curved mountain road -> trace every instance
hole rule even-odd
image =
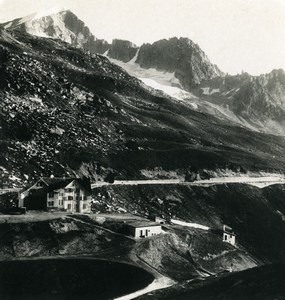
[[[129,186],[140,185],[170,185],[177,184],[181,185],[200,186],[207,186],[223,184],[232,183],[249,184],[261,188],[271,185],[276,184],[285,184],[285,177],[278,174],[270,176],[251,177],[247,176],[222,177],[213,178],[206,180],[197,180],[192,182],[188,182],[177,179],[169,179],[147,180],[115,180],[114,183],[102,182],[91,183],[91,188],[94,189],[99,187],[111,185],[116,186],[124,186],[131,185]]]

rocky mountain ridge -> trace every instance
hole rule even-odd
[[[174,76],[180,81],[181,86],[187,90],[191,89],[194,86],[199,85],[202,81],[211,79],[215,77],[222,76],[223,72],[220,71],[217,66],[212,64],[204,52],[200,48],[200,47],[188,38],[178,38],[174,37],[167,40],[166,39],[158,41],[152,44],[143,44],[140,48],[136,62],[143,68],[154,68],[161,71],[174,72]]]
[[[134,59],[138,51],[135,62],[144,68],[155,68],[159,70],[170,72],[174,72],[174,76],[180,81],[181,86],[188,89],[204,80],[208,80],[223,74],[216,65],[213,65],[199,46],[187,38],[173,38],[166,40],[161,40],[151,44],[143,44],[140,48],[129,41],[114,39],[110,45],[106,40],[98,39],[92,34],[87,26],[75,15],[71,11],[67,10],[55,14],[42,17],[31,16],[5,23],[1,27],[7,30],[18,30],[38,36],[57,38],[69,43],[77,47],[81,47],[93,53],[105,54],[111,58],[117,59],[126,62]]]
[[[221,78],[216,78],[212,80],[203,82],[200,86],[195,89],[194,93],[201,99],[217,105],[223,109],[230,111],[237,117],[244,120],[254,128],[262,131],[266,131],[283,135],[285,134],[284,128],[285,116],[285,73],[283,69],[275,70],[269,73],[256,76],[252,76],[247,73],[240,74],[235,76],[227,75]]]
[[[257,76],[252,76],[246,73],[235,75],[226,75],[219,70],[217,66],[211,63],[203,51],[194,42],[187,38],[173,38],[160,40],[151,44],[144,44],[139,47],[130,42],[116,39],[110,44],[106,40],[96,38],[85,24],[69,10],[47,15],[35,14],[0,25],[0,28],[8,30],[18,30],[38,36],[60,39],[76,47],[80,47],[90,52],[103,54],[119,62],[136,64],[143,69],[149,69],[171,74],[168,85],[181,88],[195,93],[199,100],[196,105],[200,111],[209,113],[255,130],[284,135],[285,110],[284,99],[284,70],[274,70],[268,74]],[[183,98],[188,101],[188,94],[182,91]],[[216,107],[210,107],[213,103]]]
[[[228,123],[207,114],[195,111],[192,106],[186,102],[178,102],[149,88],[103,56],[84,51],[59,40],[38,37],[17,31],[1,31],[0,38],[1,81],[0,88],[0,131],[1,149],[0,158],[2,186],[16,186],[43,176],[85,175],[93,179],[104,178],[108,172],[115,172],[119,178],[143,178],[142,170],[152,170],[158,167],[167,172],[174,171],[185,175],[190,166],[212,170],[229,167],[237,169],[241,167],[245,170],[272,170],[279,171],[285,169],[284,158],[285,139],[278,137],[256,133]]]

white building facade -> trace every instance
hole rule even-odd
[[[37,193],[33,201],[39,202],[40,201],[43,203],[41,207],[50,211],[54,210],[65,211],[71,213],[91,213],[91,204],[92,199],[91,194],[91,188],[90,181],[83,180],[79,178],[41,178],[33,185],[29,188],[19,193],[19,198],[18,207],[27,207],[32,210],[31,205],[31,195]]]
[[[72,213],[72,212],[87,213],[91,212],[91,195],[87,192],[74,180],[63,188],[58,189],[47,193],[47,207],[50,211],[50,209],[57,209],[66,211]]]
[[[143,223],[136,222],[138,223],[128,224],[128,226],[130,230],[130,234],[135,238],[145,238],[157,235],[163,233],[161,225],[157,223],[153,223],[141,222]]]
[[[223,225],[223,242],[226,242],[234,246],[236,242],[236,236],[232,229],[232,228],[228,227],[230,226]]]

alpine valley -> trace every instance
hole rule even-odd
[[[138,46],[129,41],[114,39],[112,43],[96,38],[84,23],[70,11],[66,10],[51,14],[39,13],[0,24],[0,189],[25,187],[42,177],[87,177],[96,185],[111,177],[117,181],[157,180],[156,184],[135,184],[130,186],[107,183],[93,189],[93,195],[100,203],[99,213],[124,213],[146,218],[152,215],[168,216],[199,227],[166,225],[166,234],[137,242],[123,236],[120,230],[123,222],[117,223],[107,217],[80,215],[52,218],[44,221],[12,222],[0,222],[0,251],[1,255],[7,259],[64,255],[95,255],[105,259],[112,257],[124,262],[131,258],[132,262],[169,280],[166,289],[145,294],[141,299],[267,299],[284,299],[284,273],[285,219],[285,180],[285,72],[280,69],[256,77],[245,73],[234,75],[226,74],[210,61],[200,47],[188,38],[172,38]],[[225,223],[235,230],[238,242],[236,247],[221,241],[217,231]],[[272,185],[267,182],[262,187],[245,182],[254,177],[277,178]],[[222,178],[240,178],[232,181],[214,182]],[[172,180],[171,184],[163,185],[164,180]],[[198,184],[205,179],[207,184]]]

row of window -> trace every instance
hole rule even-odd
[[[72,204],[68,204],[67,207],[68,210],[71,210],[72,206]],[[85,204],[83,204],[82,208],[84,211],[87,207],[87,205]]]
[[[64,200],[74,200],[74,199],[78,200],[82,199],[83,200],[87,200],[88,198],[87,196],[83,196],[79,197],[67,196],[69,197],[63,197]],[[49,198],[54,198],[54,193],[49,193]],[[60,193],[60,196],[63,196],[63,193]]]
[[[54,201],[49,201],[48,204],[49,207],[54,207]],[[72,204],[68,204],[67,207],[68,210],[71,210],[72,206]],[[84,211],[87,207],[87,204],[83,204],[82,208]],[[61,199],[59,202],[59,206],[63,206],[63,202]]]
[[[80,193],[80,188],[74,188],[76,189],[72,188],[66,188],[65,191],[67,193],[71,193],[75,191],[75,193]]]

